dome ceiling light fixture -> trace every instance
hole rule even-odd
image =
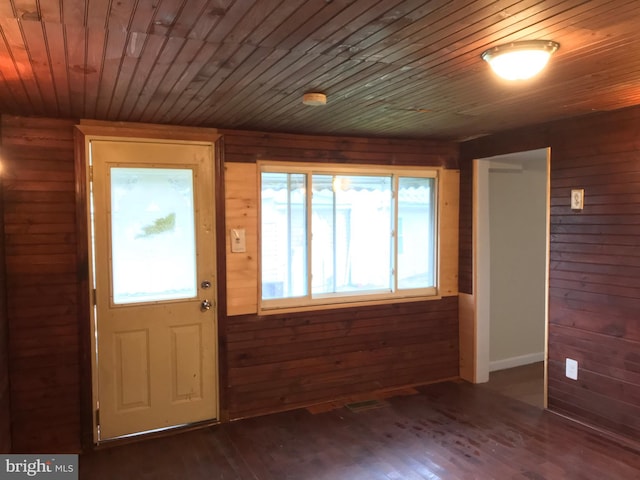
[[[547,40],[528,40],[508,43],[490,48],[482,53],[481,58],[488,62],[494,72],[504,79],[513,81],[516,80],[525,80],[531,78],[541,71],[546,65],[551,55],[559,49],[560,45],[555,42]]]
[[[317,106],[326,105],[327,99],[326,94],[315,92],[309,92],[304,94],[302,102],[304,105]]]

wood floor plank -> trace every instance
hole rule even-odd
[[[414,391],[386,399],[381,407],[357,412],[341,407],[319,410],[315,414],[305,409],[247,419],[203,429],[90,452],[80,457],[79,479],[155,479],[187,478],[191,480],[218,479],[277,480],[287,479],[310,480],[479,479],[538,479],[577,478],[590,480],[640,478],[640,452],[632,445],[622,445],[582,426],[491,389],[460,382],[447,382],[418,388]]]

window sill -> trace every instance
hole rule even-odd
[[[401,303],[419,302],[437,300],[444,298],[439,294],[434,295],[410,296],[400,296],[392,298],[352,300],[346,300],[343,302],[336,302],[334,298],[331,303],[318,303],[294,306],[278,306],[266,307],[261,305],[258,309],[258,315],[270,315],[286,313],[294,313],[299,312],[349,308],[373,306],[378,305],[385,305]]]

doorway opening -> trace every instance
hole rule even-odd
[[[474,283],[476,338],[476,383],[497,379],[504,393],[521,389],[528,390],[530,402],[546,407],[546,364],[548,311],[549,219],[549,173],[550,149],[546,148],[474,160],[474,243],[475,275]],[[538,388],[530,380],[540,375]],[[536,387],[540,398],[534,399]],[[519,377],[522,382],[518,387]]]

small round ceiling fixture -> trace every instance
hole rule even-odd
[[[546,65],[551,55],[559,49],[560,45],[556,42],[545,40],[532,40],[528,41],[512,42],[494,47],[483,52],[481,56],[483,60],[487,61],[496,74],[507,80],[525,80],[531,78],[542,70]]]
[[[326,94],[314,92],[310,92],[303,95],[303,104],[313,106],[318,106],[325,105],[327,101],[327,97]]]

